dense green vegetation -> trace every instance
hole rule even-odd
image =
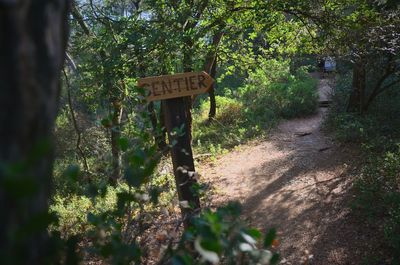
[[[172,172],[164,172],[160,169],[153,168],[156,164],[150,163],[150,167],[142,180],[134,180],[125,175],[125,179],[116,187],[107,185],[107,157],[101,165],[98,153],[87,151],[85,159],[91,172],[78,171],[78,167],[71,166],[64,172],[64,167],[80,159],[73,151],[76,147],[67,145],[77,132],[68,128],[73,127],[72,121],[66,116],[68,109],[59,116],[57,124],[58,139],[66,143],[60,143],[59,158],[56,163],[55,182],[58,192],[54,195],[51,209],[59,218],[58,224],[52,227],[52,231],[59,231],[66,238],[76,235],[96,233],[92,229],[101,227],[118,238],[130,233],[132,237],[143,237],[139,243],[143,251],[155,244],[154,240],[149,242],[147,233],[153,233],[155,237],[163,237],[164,233],[173,227],[165,225],[160,227],[159,218],[172,218],[171,223],[179,222],[179,218],[170,216],[179,214],[175,208],[178,204]],[[213,156],[255,137],[266,136],[269,129],[280,119],[308,115],[315,112],[317,105],[316,80],[309,75],[306,67],[297,69],[293,74],[290,70],[290,61],[264,60],[264,67],[257,68],[235,89],[226,88],[216,92],[217,114],[211,121],[208,117],[209,99],[201,99],[194,111],[193,143],[196,152],[210,152]],[[121,144],[125,159],[138,163],[134,167],[140,166],[155,155],[156,150],[151,148],[146,151],[145,147],[133,147],[126,136]],[[216,212],[209,212],[199,220],[195,219],[203,227],[205,222],[212,226],[218,220],[227,218],[232,221],[239,216],[239,209],[235,206],[221,209]],[[103,126],[95,124],[88,131],[88,135],[97,137],[97,143],[84,142],[87,149],[91,143],[96,149],[102,141],[105,149],[97,151],[108,153],[107,142],[102,135]],[[229,223],[226,231],[212,231],[211,240],[223,240],[240,235],[231,235],[230,229],[248,231],[238,223]],[[208,246],[217,253],[227,252],[228,261],[232,246],[243,244],[244,237],[236,243],[232,241],[227,245]],[[251,253],[250,259],[262,258],[270,252]],[[122,254],[109,250],[114,258],[122,258]],[[199,192],[204,195],[208,192],[206,187],[199,186]],[[253,230],[249,230],[256,235],[255,240],[261,236]],[[116,215],[120,217],[110,223],[109,217],[114,219]],[[168,161],[164,160],[160,165],[165,166]],[[103,256],[101,248],[96,253]],[[129,207],[125,208],[126,201],[130,202]],[[150,255],[149,259],[155,259],[147,252],[145,256]],[[126,216],[126,209],[131,213]],[[145,115],[144,120],[149,119]],[[68,152],[69,147],[73,150]],[[131,227],[126,227],[128,223]]]
[[[217,113],[215,118],[209,121],[208,112],[210,104],[209,99],[201,101],[200,105],[194,111],[194,122],[193,139],[195,150],[206,153],[221,152],[227,148],[231,148],[255,137],[265,136],[272,127],[281,119],[285,119],[313,114],[317,107],[317,81],[308,74],[307,67],[299,67],[293,74],[290,70],[290,60],[282,61],[261,59],[260,64],[243,82],[240,86],[235,88],[223,87],[224,81],[217,93],[216,99],[217,105]]]
[[[400,160],[399,145],[400,141],[399,120],[400,111],[399,107],[400,97],[400,86],[396,86],[382,94],[374,102],[367,113],[360,115],[346,112],[346,105],[351,87],[351,73],[348,72],[338,78],[335,95],[333,96],[334,104],[326,124],[328,129],[332,131],[338,140],[345,143],[361,147],[363,165],[360,169],[354,188],[356,197],[353,203],[354,213],[362,215],[372,227],[380,232],[381,238],[377,239],[377,252],[365,258],[378,260],[387,259],[391,260],[394,264],[398,264],[400,249],[399,240],[400,222],[399,215],[400,207],[399,172]]]
[[[186,201],[178,201],[173,174],[169,168],[169,157],[163,157],[168,150],[164,128],[162,106],[157,102],[150,104],[144,101],[144,91],[134,86],[138,77],[204,69],[210,72],[214,61],[214,77],[216,81],[215,98],[201,96],[194,102],[193,111],[193,144],[195,155],[205,153],[214,156],[256,137],[266,136],[269,130],[281,119],[309,115],[316,111],[317,104],[316,81],[309,74],[309,65],[298,61],[295,52],[310,46],[310,39],[301,22],[286,20],[283,13],[277,12],[274,17],[264,17],[259,21],[254,20],[256,3],[243,3],[232,6],[228,3],[210,3],[199,1],[199,7],[185,2],[165,6],[156,0],[132,6],[127,3],[74,3],[72,11],[71,46],[63,78],[62,105],[56,128],[57,153],[54,174],[55,193],[51,202],[50,211],[58,216],[58,223],[51,225],[50,230],[65,239],[78,237],[85,261],[101,259],[117,264],[123,264],[131,260],[147,263],[158,259],[186,264],[223,258],[229,264],[241,253],[242,264],[277,259],[271,251],[273,232],[265,236],[265,244],[256,245],[262,238],[260,233],[244,226],[236,219],[240,214],[239,206],[233,205],[214,210],[203,209],[204,214],[190,216],[191,227],[184,233],[180,225],[188,220],[180,219],[179,208],[184,212],[192,206]],[[275,30],[269,34],[261,21],[288,28],[285,33],[290,40],[280,39],[281,31]],[[208,188],[200,183],[191,189],[206,201]],[[290,49],[273,49],[267,43],[290,43]],[[216,103],[215,115],[209,115],[211,99]],[[192,242],[200,256],[192,255],[188,242]],[[186,20],[189,12],[199,20]],[[301,34],[296,37],[289,35],[301,29]],[[157,253],[151,250],[157,245],[162,249]],[[177,30],[184,30],[185,34],[176,34]],[[174,244],[180,237],[183,243]],[[169,12],[175,16],[164,17]],[[235,27],[240,20],[242,27]]]
[[[281,120],[314,114],[318,106],[317,82],[309,73],[317,70],[317,57],[335,56],[338,62],[337,84],[327,124],[339,141],[356,143],[366,158],[356,185],[355,210],[369,217],[372,223],[381,222],[380,230],[385,241],[385,259],[396,265],[400,262],[400,191],[399,187],[400,101],[400,72],[399,59],[400,45],[399,8],[396,1],[345,0],[323,1],[193,0],[95,1],[77,0],[54,6],[46,2],[17,6],[9,1],[0,4],[7,24],[0,29],[2,40],[10,31],[15,33],[0,49],[7,60],[0,79],[6,90],[1,111],[15,114],[2,118],[0,157],[0,198],[5,204],[4,233],[0,233],[0,263],[9,264],[72,264],[95,262],[117,264],[275,264],[279,262],[275,246],[276,231],[266,223],[263,232],[250,227],[241,218],[241,206],[235,203],[215,208],[207,207],[209,189],[186,164],[171,170],[169,153],[183,136],[190,138],[195,155],[215,156],[256,137],[268,137],[268,131]],[[183,98],[180,102],[187,123],[166,133],[166,103],[146,101],[146,90],[137,86],[137,80],[144,77],[205,70],[217,81],[207,95]],[[185,200],[180,188],[188,183],[191,200]],[[60,109],[53,129],[53,115],[59,98]],[[55,53],[67,57],[61,74],[61,58],[52,57]],[[63,22],[69,23],[70,34],[67,46],[66,27]],[[60,17],[46,14],[53,9],[59,11]],[[27,76],[24,82],[17,82],[15,76]],[[55,143],[55,160],[53,164],[52,137]],[[191,159],[190,150],[178,150]],[[4,52],[16,46],[9,57]],[[24,114],[13,110],[24,106]],[[30,27],[29,19],[40,24]],[[61,76],[61,91],[56,82]],[[196,198],[202,199],[200,205],[196,205]],[[41,112],[47,123],[42,123]],[[380,260],[374,252],[370,255]]]

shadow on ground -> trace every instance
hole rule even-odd
[[[359,166],[358,152],[350,146],[339,146],[325,133],[321,131],[321,124],[325,114],[325,109],[321,109],[316,115],[306,118],[292,120],[281,123],[269,139],[255,145],[246,147],[241,150],[230,153],[218,161],[214,168],[202,169],[202,173],[219,191],[213,198],[214,204],[220,204],[230,200],[238,200],[242,203],[244,211],[243,215],[253,225],[263,230],[272,227],[277,228],[280,242],[281,264],[362,264],[364,258],[374,246],[373,238],[377,238],[372,230],[363,221],[351,214],[350,205],[353,197],[351,188],[354,180],[354,173]],[[328,80],[321,79],[320,84],[320,91],[328,91]]]

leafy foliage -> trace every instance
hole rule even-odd
[[[317,106],[317,81],[308,74],[307,67],[298,68],[293,75],[290,71],[290,61],[283,61],[261,59],[259,67],[249,74],[243,85],[237,88],[231,88],[227,87],[220,92],[223,95],[216,97],[217,107],[217,114],[214,120],[210,122],[207,119],[209,105],[209,101],[203,101],[200,105],[198,111],[195,115],[194,140],[194,147],[201,151],[217,151],[221,152],[227,148],[231,148],[247,140],[255,137],[264,135],[282,118],[290,118],[304,116],[315,113]]]
[[[385,244],[389,250],[388,257],[394,265],[400,262],[400,220],[399,216],[400,210],[400,192],[399,188],[400,154],[398,150],[394,152],[388,152],[378,159],[372,158],[375,154],[372,154],[369,163],[363,170],[362,174],[355,185],[357,195],[354,207],[363,214],[368,217],[368,220],[373,224],[379,221],[379,230],[383,236]]]
[[[271,248],[277,232],[271,229],[263,239],[259,231],[248,228],[239,221],[239,206],[232,204],[215,210],[205,209],[189,217],[192,225],[181,229],[182,219],[176,218],[179,204],[182,212],[190,203],[177,201],[170,173],[160,161],[173,143],[161,145],[159,139],[165,137],[161,105],[145,103],[145,91],[136,87],[136,80],[142,77],[178,72],[209,69],[210,61],[218,62],[218,85],[216,101],[218,108],[217,116],[210,122],[205,122],[211,104],[203,98],[195,109],[193,138],[196,150],[218,153],[259,135],[264,135],[278,120],[313,114],[317,107],[316,81],[308,75],[308,69],[298,62],[311,53],[336,53],[346,59],[365,62],[370,76],[367,83],[376,85],[365,90],[375,101],[369,110],[374,115],[366,116],[344,113],[350,90],[350,77],[337,89],[335,106],[329,124],[335,128],[338,139],[359,142],[388,151],[398,136],[400,125],[391,121],[398,116],[399,93],[387,90],[398,84],[398,58],[399,44],[398,11],[395,1],[344,0],[324,1],[223,1],[219,0],[173,1],[156,0],[136,1],[83,1],[73,1],[70,44],[68,48],[61,107],[55,131],[57,145],[54,178],[55,190],[49,213],[41,213],[24,229],[10,232],[11,238],[16,233],[16,246],[23,243],[24,235],[51,228],[49,233],[57,255],[70,264],[78,263],[78,252],[85,261],[96,259],[115,264],[141,263],[155,257],[176,264],[202,264],[222,262],[240,264],[273,264],[278,261]],[[371,176],[360,180],[359,189],[367,195],[365,200],[379,195],[388,217],[384,231],[393,249],[398,249],[398,200],[396,191],[398,155],[393,149],[384,158],[383,182],[375,182],[376,171],[369,169]],[[0,164],[7,176],[1,183],[12,194],[26,202],[39,186],[28,177],[23,178],[23,166]],[[162,253],[151,253],[151,247],[157,244],[164,248]],[[193,192],[204,193],[203,186],[193,187]],[[166,237],[170,231],[176,231],[175,236]],[[163,221],[168,216],[170,223]],[[188,107],[187,116],[192,115]]]
[[[346,103],[351,90],[351,74],[346,74],[339,77],[333,98],[332,108],[326,123],[327,127],[332,130],[339,141],[361,145],[364,165],[358,174],[357,182],[354,184],[355,196],[353,203],[355,214],[361,215],[366,218],[370,226],[377,230],[381,236],[377,238],[377,242],[383,242],[383,246],[377,246],[377,251],[370,254],[380,260],[385,259],[394,264],[399,263],[399,234],[400,220],[398,216],[400,203],[399,196],[399,149],[398,145],[400,136],[399,131],[400,125],[396,117],[400,114],[398,107],[400,101],[398,85],[382,94],[374,101],[368,112],[363,115],[346,112]],[[384,258],[380,248],[384,248]]]

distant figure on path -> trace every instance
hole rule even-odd
[[[336,69],[336,61],[331,57],[328,57],[324,58],[324,63],[323,72],[326,73],[330,73],[335,71]]]

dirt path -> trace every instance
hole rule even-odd
[[[216,192],[211,199],[215,205],[231,200],[238,200],[243,204],[244,216],[253,225],[261,229],[268,227],[276,227],[279,232],[281,264],[304,264],[304,259],[308,259],[307,264],[360,264],[367,249],[366,236],[362,232],[357,220],[349,214],[350,189],[352,181],[351,172],[353,168],[352,162],[357,154],[349,148],[337,145],[320,130],[326,109],[319,109],[318,114],[307,118],[289,120],[281,123],[268,140],[244,146],[218,159],[213,166],[202,166],[199,171],[205,180],[215,187]],[[326,100],[330,89],[330,80],[321,78],[319,88],[321,100]]]

